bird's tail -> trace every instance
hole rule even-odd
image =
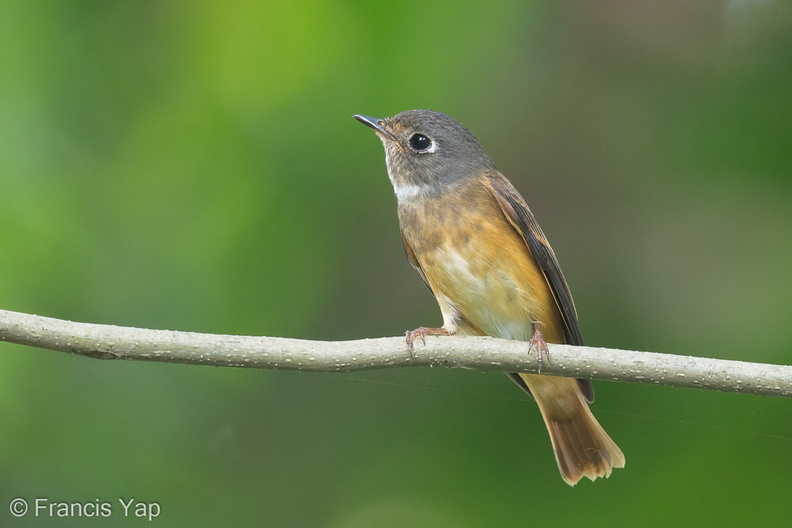
[[[599,477],[609,477],[613,468],[623,468],[626,461],[621,450],[604,430],[593,415],[575,379],[536,375],[520,374],[539,406],[550,436],[557,463],[563,479],[570,485],[575,485],[583,476],[593,480]]]

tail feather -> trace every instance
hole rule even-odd
[[[622,468],[625,464],[624,454],[601,426],[591,412],[575,379],[521,374],[538,404],[550,436],[557,463],[563,479],[570,485],[575,485],[583,476],[593,480],[599,477],[608,477],[614,468]]]
[[[599,477],[609,477],[613,468],[622,468],[625,464],[624,456],[620,449],[599,424],[589,410],[586,409],[570,421],[557,421],[550,419],[545,419],[555,454],[556,460],[563,479],[570,485],[575,485],[583,476],[593,480]]]

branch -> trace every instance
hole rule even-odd
[[[134,328],[74,322],[9,311],[0,310],[0,340],[14,343],[101,359],[117,359],[252,368],[337,372],[411,366],[440,366],[490,371],[537,373],[538,367],[536,354],[529,353],[527,343],[486,337],[427,337],[425,345],[417,343],[412,359],[407,350],[404,337],[379,338],[350,341],[317,341],[270,337],[237,336]],[[541,374],[653,384],[792,398],[792,366],[755,363],[594,347],[549,344],[549,359],[542,361]]]

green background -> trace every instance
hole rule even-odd
[[[381,144],[351,114],[385,116],[416,107],[442,110],[467,124],[528,201],[556,250],[577,302],[583,334],[590,345],[792,364],[792,8],[787,1],[450,2],[256,1],[219,2],[7,0],[0,7],[0,308],[74,320],[142,327],[336,340],[391,335],[441,321],[438,309],[403,255]],[[501,374],[440,369],[404,369],[346,374],[318,374],[99,361],[2,343],[0,350],[0,526],[140,526],[148,521],[123,518],[118,498],[160,503],[159,526],[381,527],[787,525],[791,514],[792,408],[788,400],[598,381],[594,412],[626,454],[627,466],[608,479],[569,488],[560,479],[537,407]],[[116,503],[108,519],[12,518],[7,505],[14,498]]]

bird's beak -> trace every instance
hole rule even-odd
[[[384,120],[379,118],[371,117],[363,115],[354,115],[353,117],[365,125],[375,130],[379,134],[393,141],[397,141],[394,135],[383,127]]]

